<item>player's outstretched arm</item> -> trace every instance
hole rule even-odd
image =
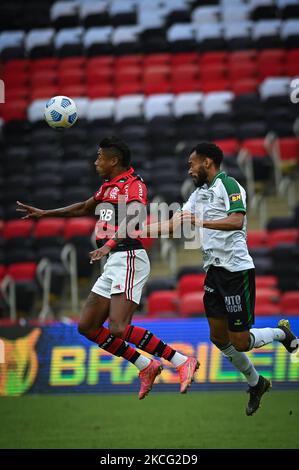
[[[30,219],[28,218],[38,219],[42,217],[77,217],[91,215],[94,211],[97,205],[97,203],[93,197],[92,197],[87,200],[79,203],[72,204],[72,205],[60,208],[47,210],[40,209],[23,203],[17,200],[17,207],[16,211],[21,212],[23,215],[22,219]]]

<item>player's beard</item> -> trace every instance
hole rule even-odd
[[[203,185],[207,183],[207,175],[203,169],[202,171],[197,174],[197,175],[192,178],[195,186],[198,188],[203,186]]]

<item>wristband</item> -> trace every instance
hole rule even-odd
[[[106,242],[104,246],[106,246],[110,248],[111,248],[111,250],[115,248],[117,246],[117,242],[115,240],[111,239],[110,240]]]

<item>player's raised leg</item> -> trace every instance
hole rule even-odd
[[[142,355],[122,339],[113,335],[109,329],[103,326],[103,324],[109,316],[110,304],[111,302],[109,298],[91,292],[88,297],[83,309],[78,327],[78,332],[90,340],[94,342],[107,351],[116,356],[122,357],[132,363],[141,370],[149,364],[150,360],[146,357]]]

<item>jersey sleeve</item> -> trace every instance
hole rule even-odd
[[[191,213],[194,214],[195,214],[195,210],[196,210],[195,206],[196,200],[196,191],[198,190],[196,190],[192,192],[189,198],[183,206],[182,209],[182,211],[186,211]]]
[[[99,202],[102,198],[102,187],[101,187],[94,193],[93,197],[95,201]]]
[[[231,177],[228,177],[222,180],[223,186],[223,195],[226,211],[228,215],[234,212],[241,212],[246,213],[245,201],[243,201],[240,187],[235,179]]]
[[[147,204],[147,190],[146,186],[143,181],[136,179],[128,186],[128,191],[126,197],[126,203],[132,202],[133,201],[137,201],[145,205]]]

